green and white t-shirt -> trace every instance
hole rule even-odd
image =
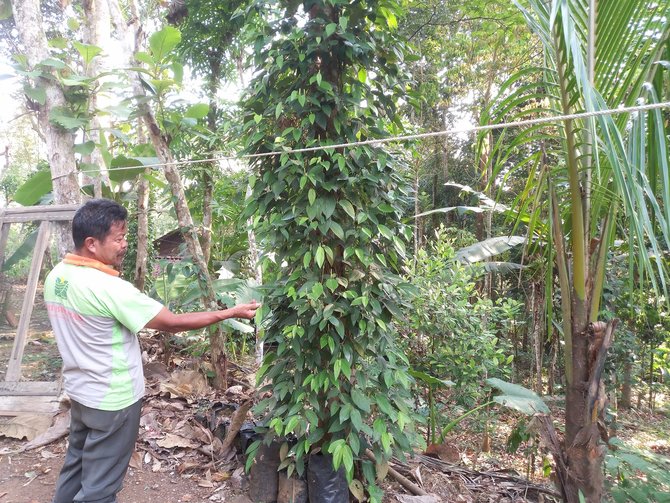
[[[131,283],[91,267],[70,264],[61,262],[46,277],[44,288],[44,296],[49,316],[63,362],[64,389],[73,400],[92,408],[111,411],[120,410],[133,404],[144,395],[144,379],[139,341],[135,334],[160,312],[163,306],[135,288]]]

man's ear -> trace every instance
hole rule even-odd
[[[84,241],[84,248],[91,253],[95,254],[96,249],[97,241],[94,237],[86,237]]]

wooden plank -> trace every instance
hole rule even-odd
[[[43,221],[40,225],[37,239],[34,250],[20,318],[14,342],[13,348],[6,375],[5,381],[20,381],[21,373],[21,363],[27,337],[30,320],[32,313],[39,276],[43,260],[44,254],[49,244],[51,222]]]
[[[14,416],[27,413],[56,413],[59,409],[59,402],[56,396],[0,396],[0,415],[5,416]]]
[[[0,381],[0,396],[59,396],[61,389],[61,382],[32,381],[10,382],[4,382]]]
[[[0,222],[13,223],[36,221],[70,221],[81,205],[46,205],[42,206],[37,206],[13,208],[6,208],[0,215]]]

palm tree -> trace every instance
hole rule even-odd
[[[565,501],[580,502],[580,494],[589,502],[601,502],[604,482],[602,464],[606,449],[601,440],[602,415],[605,404],[601,373],[617,320],[599,322],[600,302],[608,253],[619,221],[628,228],[631,250],[637,253],[637,265],[650,279],[660,278],[655,287],[665,290],[666,273],[661,262],[662,252],[670,247],[670,185],[667,162],[667,132],[661,110],[646,113],[605,115],[582,120],[559,120],[554,127],[536,126],[524,131],[507,131],[498,138],[491,156],[494,178],[501,179],[515,157],[523,168],[533,165],[524,193],[516,199],[517,206],[531,211],[530,232],[543,233],[545,242],[550,242],[550,257],[558,270],[566,373],[566,426],[562,448],[554,454],[558,476]],[[540,110],[558,115],[594,111],[658,100],[666,71],[659,61],[668,50],[670,3],[645,0],[527,0],[520,6],[532,31],[544,43],[544,65],[537,73],[537,81],[528,85],[528,70],[511,78],[501,89],[500,96],[482,118],[482,123],[501,122],[514,118],[531,117]]]

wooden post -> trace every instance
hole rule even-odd
[[[31,316],[34,304],[38,281],[44,254],[49,243],[50,231],[51,222],[45,220],[41,222],[33,255],[19,323],[5,380],[9,382],[14,381],[19,381],[21,376],[21,364]]]

